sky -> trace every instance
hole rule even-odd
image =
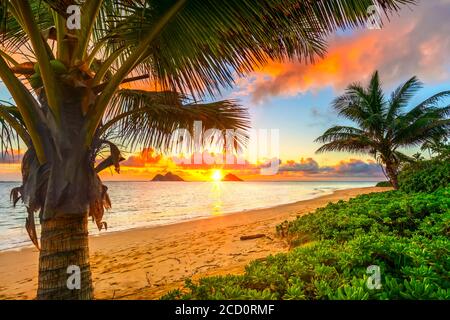
[[[332,153],[316,154],[315,150],[321,146],[313,141],[332,125],[352,125],[349,121],[339,118],[330,105],[332,100],[343,92],[349,83],[360,82],[365,84],[375,70],[379,70],[384,89],[388,94],[403,82],[415,75],[424,83],[424,88],[411,100],[411,107],[433,94],[450,88],[450,0],[421,0],[417,6],[405,7],[386,22],[381,30],[364,28],[354,31],[344,30],[330,37],[326,56],[312,64],[296,62],[273,62],[243,78],[238,78],[233,89],[225,90],[218,99],[238,99],[240,104],[248,108],[253,129],[276,129],[279,133],[279,170],[276,176],[262,176],[260,172],[261,162],[239,166],[225,165],[199,166],[177,165],[170,157],[158,154],[155,150],[148,148],[134,154],[127,154],[127,160],[122,164],[121,175],[108,170],[101,175],[106,180],[148,180],[157,173],[174,172],[189,180],[209,180],[212,169],[222,169],[223,173],[232,172],[248,180],[380,180],[384,177],[378,165],[367,155],[357,155],[345,153]],[[0,180],[16,180],[20,179],[18,159],[5,158],[0,162]],[[0,99],[9,100],[8,93],[0,84]],[[418,150],[410,149],[405,151],[411,155]]]

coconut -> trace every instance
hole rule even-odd
[[[37,73],[35,73],[29,78],[29,82],[33,89],[37,89],[43,86],[43,84],[41,76]]]
[[[59,60],[52,60],[51,59],[50,64],[52,68],[56,74],[63,74],[67,73],[68,70],[67,69],[63,62],[62,62]]]
[[[35,63],[34,66],[34,70],[36,74],[40,74],[40,68],[38,63]]]

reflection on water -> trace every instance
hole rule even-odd
[[[222,190],[223,186],[223,182],[217,181],[213,182],[212,183],[210,197],[212,201],[212,215],[220,215],[223,213]]]
[[[312,198],[340,189],[369,186],[373,186],[375,182],[106,182],[113,207],[106,213],[104,218],[108,225],[108,232],[146,226],[164,225],[189,219],[259,208],[269,207]],[[30,244],[24,227],[26,214],[25,208],[18,204],[17,208],[13,208],[9,198],[10,190],[21,183],[0,182],[0,249],[11,248]],[[95,235],[99,234],[94,224],[90,224],[90,233]]]

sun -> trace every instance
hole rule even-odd
[[[215,181],[221,181],[222,179],[222,174],[221,170],[214,170],[211,176],[212,180]]]

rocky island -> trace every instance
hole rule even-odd
[[[244,181],[235,175],[230,173],[226,175],[225,175],[222,180],[223,181]]]
[[[179,176],[171,173],[172,172],[168,172],[164,175],[160,174],[155,175],[155,177],[150,181],[186,181]]]

